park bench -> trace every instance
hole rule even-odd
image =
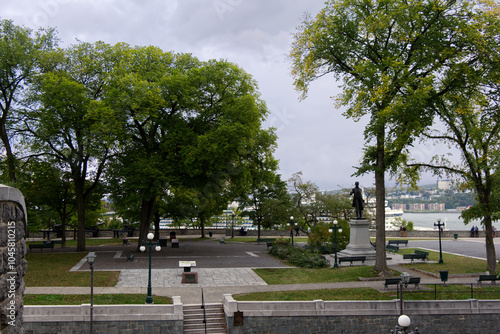
[[[196,265],[196,261],[179,261],[179,267],[184,268],[184,272],[191,272],[191,267],[195,267]]]
[[[389,285],[399,285],[401,281],[401,278],[386,278],[385,280],[384,287],[387,289]],[[414,284],[418,289],[421,279],[420,277],[410,277],[409,281],[406,285],[405,283],[405,288],[409,285]]]
[[[257,239],[258,244],[260,244],[260,242],[265,242],[267,246],[267,248],[272,247],[272,246],[276,240],[276,238],[261,238]]]
[[[399,246],[389,245],[390,244],[386,245],[386,250],[389,251],[394,252],[398,252],[399,250]]]
[[[419,250],[415,250],[414,253],[417,254],[425,254],[425,259],[428,259],[429,252]]]
[[[408,245],[408,240],[389,240],[388,243],[388,245],[396,245],[400,246],[398,245],[403,244],[406,246]]]
[[[384,285],[385,289],[387,289],[389,285],[399,285],[400,281],[401,283],[401,278],[386,278],[385,281]]]
[[[127,262],[130,261],[132,262],[134,260],[134,256],[131,252],[127,252],[126,254],[127,260],[126,260]]]
[[[350,262],[350,265],[352,265],[354,261],[355,262],[360,261],[361,263],[362,261],[363,265],[366,259],[366,256],[351,256],[347,257],[342,257],[338,258],[338,261],[340,265],[342,262]]]
[[[494,285],[498,279],[499,281],[500,279],[497,275],[493,274],[494,275],[480,275],[478,280],[478,284],[481,285],[483,281],[491,281],[491,284]]]
[[[403,254],[403,259],[411,259],[411,262],[412,264],[415,259],[422,259],[420,260],[425,261],[427,257],[427,254],[415,253],[411,254]]]
[[[29,246],[30,252],[32,249],[39,248],[40,248],[41,252],[44,248],[50,248],[52,251],[54,247],[54,241],[50,241],[52,242],[45,242],[41,244],[30,244]]]

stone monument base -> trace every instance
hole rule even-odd
[[[376,251],[370,243],[369,228],[369,221],[364,218],[354,218],[349,221],[350,229],[350,241],[345,250],[338,252],[338,257],[359,256],[365,256],[367,260],[375,260],[376,256]]]

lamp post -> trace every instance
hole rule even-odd
[[[401,280],[400,285],[400,315],[403,315],[404,311],[403,290],[403,286],[408,284],[411,276],[406,272],[402,272],[400,276]]]
[[[149,232],[147,236],[148,242],[146,242],[142,241],[142,245],[141,245],[140,249],[143,253],[146,249],[145,245],[146,246],[148,246],[149,256],[149,268],[148,285],[146,303],[148,304],[152,304],[153,302],[152,294],[151,275],[151,249],[154,245],[156,251],[160,251],[161,249],[159,242],[152,242],[153,237],[154,239],[154,234]]]
[[[294,217],[292,216],[290,216],[290,222],[287,224],[290,226],[290,230],[292,246],[294,246],[293,234],[294,230]]]
[[[412,323],[411,322],[410,318],[406,315],[401,315],[398,319],[398,325],[396,325],[395,331],[393,330],[390,331],[390,333],[402,334],[406,333],[406,331],[410,325]],[[415,328],[415,331],[413,331],[409,334],[418,334],[419,332],[418,328]]]
[[[93,332],[93,288],[94,268],[94,264],[96,256],[94,252],[89,252],[89,253],[86,258],[87,258],[87,261],[90,266],[91,274],[91,294],[90,313],[90,333],[92,334]]]
[[[443,263],[442,254],[441,237],[441,227],[445,226],[445,222],[441,223],[441,219],[437,219],[437,223],[433,223],[435,224],[433,225],[438,227],[439,237],[439,243],[440,257],[438,263]]]
[[[231,215],[232,229],[231,234],[231,238],[234,238],[234,213],[233,211]]]
[[[333,221],[334,240],[335,246],[334,251],[335,255],[334,268],[338,268],[339,267],[337,255],[337,229],[341,234],[342,230],[338,225],[338,221],[336,220]],[[329,232],[330,233],[332,233],[332,229],[330,227]]]

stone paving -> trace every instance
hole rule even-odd
[[[151,283],[153,287],[185,287],[189,286],[196,287],[212,287],[235,286],[261,286],[267,284],[250,268],[192,268],[192,271],[198,273],[198,284],[192,283],[186,284],[181,283],[182,279],[183,268],[177,269],[152,269],[151,274]],[[148,269],[127,269],[121,271],[116,287],[143,287],[148,285]]]

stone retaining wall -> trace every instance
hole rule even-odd
[[[400,300],[382,301],[324,301],[320,300],[300,302],[239,302],[234,300],[231,295],[224,295],[224,309],[229,333],[237,334],[244,333],[290,333],[294,334],[311,333],[388,333],[395,327],[400,311]],[[418,327],[421,333],[495,333],[500,331],[500,300],[479,300],[471,299],[456,301],[404,301],[404,313],[411,318],[411,331]],[[179,297],[173,297],[173,305],[94,305],[94,333],[100,334],[123,333],[166,333],[179,334],[183,333],[183,307]],[[24,317],[25,333],[34,334],[62,333],[60,334],[88,333],[90,325],[90,304],[79,306],[25,306]],[[235,321],[235,312],[241,312],[243,321]]]
[[[183,333],[183,308],[179,297],[173,297],[173,305],[93,305],[93,333],[98,334],[123,333]],[[51,334],[56,333],[61,334],[88,333],[90,329],[90,304],[82,305],[60,306],[25,306],[24,317],[24,328],[26,334]]]
[[[231,295],[224,295],[224,305],[229,333],[307,333],[311,332],[324,333],[388,333],[395,327],[400,311],[400,301],[333,301],[327,302],[320,300],[305,302],[239,302],[234,300]],[[500,331],[500,301],[496,300],[465,300],[461,301],[404,301],[404,313],[411,318],[411,329],[418,327],[421,333],[494,333]],[[235,326],[234,318],[235,312],[243,312],[243,325]]]

